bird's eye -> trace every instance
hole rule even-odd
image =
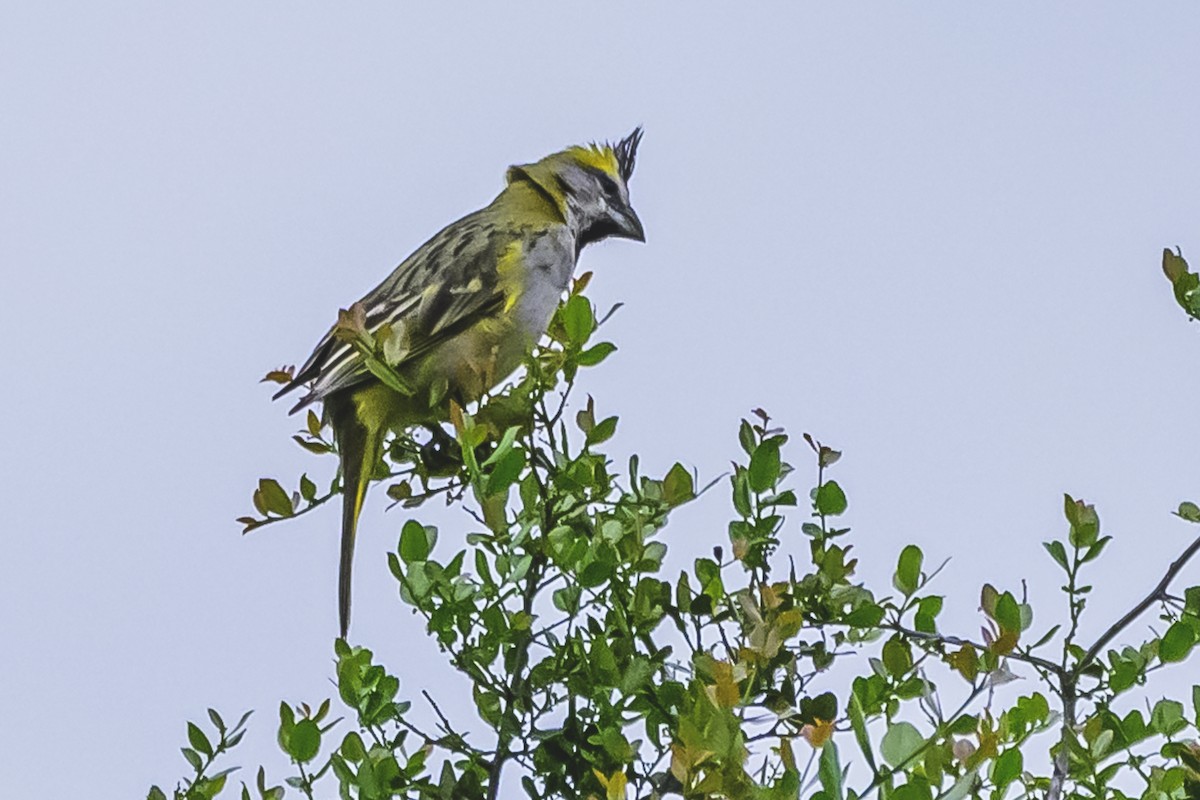
[[[599,181],[602,191],[606,198],[618,198],[620,194],[619,188],[615,182],[611,178],[604,174],[600,174]]]
[[[605,206],[610,205],[619,205],[621,201],[620,187],[609,175],[597,169],[589,169],[600,189],[600,194],[605,202]]]

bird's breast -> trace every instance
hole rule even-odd
[[[440,347],[434,358],[434,368],[463,400],[473,400],[492,388],[515,370],[545,332],[561,298],[568,287],[575,263],[573,245],[565,229],[530,236],[504,254],[498,270],[506,301],[498,314],[482,320]]]

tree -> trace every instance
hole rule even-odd
[[[1138,710],[1156,672],[1187,660],[1200,638],[1200,586],[1173,588],[1185,564],[1200,550],[1198,534],[1141,600],[1091,642],[1077,634],[1092,591],[1086,572],[1110,543],[1094,506],[1066,495],[1064,535],[1044,547],[1064,575],[1064,608],[1047,613],[1056,623],[1037,623],[1026,593],[984,584],[978,597],[984,634],[972,639],[943,631],[937,620],[945,604],[921,550],[911,544],[897,553],[891,587],[867,587],[855,578],[859,559],[844,519],[849,499],[832,474],[842,454],[806,433],[799,447],[759,409],[736,429],[744,455],[729,474],[698,489],[697,477],[679,463],[662,476],[643,476],[636,455],[619,474],[603,450],[619,419],[602,415],[593,399],[571,403],[577,370],[601,364],[616,348],[593,339],[602,322],[584,294],[586,274],[576,284],[523,373],[471,410],[450,407],[454,435],[396,436],[379,468],[391,498],[408,510],[437,495],[467,512],[472,523],[465,547],[441,553],[436,529],[408,518],[388,559],[400,593],[471,685],[477,719],[451,721],[428,691],[421,693],[440,721],[432,730],[416,725],[396,678],[364,648],[336,642],[338,697],[350,719],[329,722],[331,702],[280,706],[277,741],[295,768],[283,785],[271,785],[261,767],[242,798],[339,796],[345,798],[497,798],[504,773],[516,773],[530,798],[815,798],[1200,797],[1200,685],[1186,702],[1166,697]],[[664,575],[664,529],[672,511],[720,485],[731,494],[733,515],[711,552],[678,575]],[[213,770],[244,735],[248,714],[231,726],[210,710],[215,737],[189,722],[184,754],[193,772],[173,790],[176,800],[221,796],[232,769]],[[240,520],[248,531],[305,513],[339,493],[336,480],[324,494],[304,475],[294,493],[265,478],[253,495],[257,514]],[[1200,320],[1200,279],[1177,252],[1164,251],[1163,267],[1185,312]],[[297,443],[316,454],[335,448],[319,418],[311,413]],[[788,460],[804,457],[809,488],[802,504]],[[1142,639],[1130,627],[1153,609],[1162,632]],[[1175,514],[1187,523],[1200,523],[1200,506],[1184,501]],[[834,692],[817,688],[829,676],[848,676]],[[357,345],[369,356],[376,345],[366,336]],[[797,532],[788,513],[804,516]]]

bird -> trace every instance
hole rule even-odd
[[[380,284],[339,315],[339,321],[320,340],[310,356],[272,399],[308,387],[290,414],[320,402],[337,444],[343,499],[338,590],[338,608],[341,639],[349,635],[352,566],[357,528],[365,496],[388,433],[447,419],[450,400],[465,408],[514,372],[543,335],[569,284],[581,252],[587,245],[610,237],[645,242],[644,226],[630,203],[629,186],[643,132],[640,126],[617,142],[572,146],[531,163],[508,167],[503,188],[491,203],[443,228],[399,264]],[[367,332],[390,371],[381,377],[345,330]]]

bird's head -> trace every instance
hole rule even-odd
[[[546,157],[533,164],[509,168],[508,182],[529,181],[542,193],[554,202],[576,235],[577,250],[588,244],[612,236],[630,239],[641,242],[645,240],[643,225],[630,204],[628,183],[634,169],[637,149],[643,132],[640,126],[618,143],[572,147]]]

